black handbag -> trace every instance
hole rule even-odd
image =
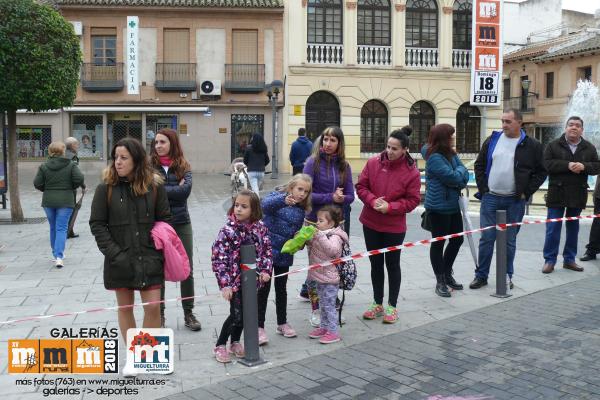
[[[429,213],[426,209],[421,215],[421,225],[422,229],[423,229],[430,232],[432,231],[432,227]]]

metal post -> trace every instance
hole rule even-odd
[[[503,229],[497,229],[496,234],[496,293],[491,295],[495,297],[504,298],[512,296],[511,294],[507,294],[507,228]],[[506,224],[507,219],[506,214],[506,210],[496,210],[496,225]]]
[[[245,358],[239,361],[243,365],[251,367],[265,363],[266,361],[260,358],[258,339],[258,319],[257,296],[256,281],[257,277],[256,270],[256,250],[254,245],[241,245],[240,261],[244,266],[242,269],[242,294],[243,316]]]
[[[271,179],[277,179],[278,177],[277,142],[277,97],[278,99],[277,93],[273,93],[270,98],[270,102],[272,106],[272,157],[271,162],[272,168]]]

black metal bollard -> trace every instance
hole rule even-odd
[[[497,229],[496,234],[496,293],[491,295],[495,297],[506,298],[513,295],[507,293],[507,231],[508,227],[502,230]],[[496,224],[506,224],[507,219],[505,210],[496,210]]]
[[[256,250],[254,245],[242,245],[240,253],[241,264],[245,265],[242,271],[242,294],[243,314],[244,336],[245,358],[239,361],[243,365],[251,367],[265,363],[266,361],[260,358],[258,339],[258,317],[256,281],[257,277],[256,270]]]

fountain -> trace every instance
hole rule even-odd
[[[584,138],[594,144],[596,148],[600,148],[600,93],[598,87],[594,85],[591,81],[585,80],[579,80],[577,83],[577,88],[574,92],[567,106],[562,126],[564,127],[569,116],[579,116],[584,122]],[[562,132],[558,135],[559,137]]]
[[[571,116],[579,116],[584,122],[584,138],[592,143],[597,149],[600,148],[600,92],[598,87],[588,80],[578,80],[577,87],[568,103],[563,122],[563,127],[566,126],[567,119]],[[596,181],[596,176],[588,176],[589,191],[594,189]]]

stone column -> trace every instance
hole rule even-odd
[[[348,66],[353,66],[357,64],[357,1],[347,1],[343,19],[344,27],[343,26],[344,33],[344,64]]]
[[[393,64],[394,67],[405,67],[405,23],[406,9],[405,0],[397,0],[397,1],[392,10],[392,42]]]
[[[440,17],[440,27],[438,35],[439,41],[438,43],[440,55],[440,67],[445,68],[452,68],[452,57],[453,35],[452,17],[453,7],[443,7]]]

